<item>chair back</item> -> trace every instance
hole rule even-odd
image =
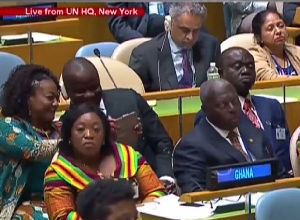
[[[0,91],[2,91],[2,85],[7,81],[10,74],[13,69],[18,66],[21,65],[25,64],[25,61],[21,58],[20,57],[13,54],[8,53],[4,52],[0,52]]]
[[[88,60],[93,63],[97,70],[100,79],[100,83],[103,90],[115,89],[113,81],[114,81],[118,89],[119,88],[134,89],[137,93],[141,94],[146,93],[142,82],[138,75],[130,68],[124,64],[116,60],[107,57],[103,57],[102,60],[111,75],[112,80],[98,57],[84,57]],[[60,84],[62,88],[62,93],[65,89],[63,84],[62,75],[60,78]],[[64,100],[63,103],[68,102],[70,100],[65,100],[61,95],[60,100]]]
[[[242,33],[244,34],[240,34],[234,35],[225,40],[221,43],[221,52],[225,51],[225,50],[230,48],[233,47],[241,47],[247,50],[251,47],[255,45],[254,36],[252,33]]]
[[[300,189],[292,188],[282,189],[269,192],[263,195],[257,202],[255,210],[256,220],[293,220],[300,219],[300,211],[299,207],[300,201]]]
[[[115,49],[119,44],[115,42],[98,42],[100,43],[95,43],[82,46],[76,53],[75,57],[82,57],[95,56],[94,53],[94,49],[98,48],[101,54],[101,57],[111,57]]]
[[[126,41],[122,43],[116,48],[111,57],[111,58],[119,61],[127,65],[129,64],[129,62],[132,52],[136,47],[145,42],[150,40],[152,38],[136,38],[138,39],[134,39]]]
[[[113,80],[118,88],[123,88],[132,89],[136,91],[137,93],[141,94],[145,93],[145,90],[142,82],[138,75],[130,68],[121,62],[118,61],[110,58],[102,58],[102,59],[110,74],[111,74],[112,79],[111,79],[98,57],[87,57],[85,58],[92,62],[98,71],[98,72],[100,79],[101,86],[103,90],[114,89],[115,87],[112,81],[113,78]]]
[[[299,157],[297,152],[299,152],[300,153],[300,151],[298,151],[298,149],[297,145],[300,145],[300,139],[299,141],[300,133],[300,127],[298,127],[294,132],[291,138],[290,143],[290,157],[293,173],[295,177],[300,177],[300,168],[299,159],[298,159],[300,156],[299,154]],[[300,149],[300,146],[299,147]]]

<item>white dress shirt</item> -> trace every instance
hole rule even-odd
[[[182,60],[183,62],[182,48],[176,45],[171,36],[169,31],[168,36],[168,38],[170,46],[173,63],[177,78],[178,82],[180,82],[183,76],[184,72],[183,73]],[[193,63],[193,54],[191,49],[189,50],[188,51],[188,57],[190,64],[192,68],[193,74],[193,87],[195,87],[195,69]]]
[[[164,7],[163,2],[149,2],[149,14],[158,14],[163,16],[165,15],[164,11]]]
[[[262,129],[264,129],[263,124],[262,124],[260,119],[254,106],[251,101],[251,108],[254,113],[258,119],[260,125]],[[245,101],[245,98],[241,96],[239,96],[239,99],[241,104],[241,108],[245,114],[245,112],[244,109],[243,109]],[[250,93],[247,97],[247,99],[251,100],[251,98]]]
[[[221,129],[217,127],[208,120],[208,118],[206,118],[207,121],[220,135],[222,137],[231,145],[233,145],[231,141],[227,137],[230,131]],[[250,155],[248,155],[248,151],[246,149],[243,141],[239,132],[238,128],[235,128],[234,130],[238,135],[238,139],[241,145],[243,151],[249,156],[250,156],[253,161],[255,160],[254,156],[249,151]]]

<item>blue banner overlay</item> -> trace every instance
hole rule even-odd
[[[271,164],[261,164],[259,165],[246,166],[244,167],[232,168],[220,171],[217,172],[218,183],[230,182],[251,179],[266,177],[267,177],[271,176],[272,172],[271,168]]]

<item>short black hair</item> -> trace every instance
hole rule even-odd
[[[78,195],[76,203],[77,209],[76,209],[81,218],[85,220],[92,220],[99,219],[104,220],[111,214],[110,206],[120,201],[129,200],[133,200],[135,193],[132,185],[129,180],[123,179],[115,179],[109,178],[111,179],[102,179],[92,183],[86,188],[81,192]]]
[[[61,140],[58,145],[59,151],[65,155],[68,156],[73,156],[73,151],[71,143],[70,145],[71,135],[71,131],[74,124],[78,119],[78,118],[87,113],[95,113],[99,117],[103,124],[104,130],[104,144],[101,149],[101,154],[104,155],[108,155],[113,153],[113,149],[111,145],[110,132],[110,125],[107,116],[103,113],[99,107],[93,104],[89,103],[84,103],[79,105],[73,106],[68,110],[63,118],[62,122],[61,135]]]
[[[261,38],[262,30],[262,25],[264,24],[266,17],[270,14],[275,14],[279,16],[283,21],[283,19],[280,13],[279,14],[276,10],[268,9],[269,10],[264,10],[257,13],[254,17],[252,21],[252,31],[256,39],[260,39]],[[258,42],[258,44],[261,44],[261,42]]]
[[[59,81],[55,75],[47,68],[39,65],[33,64],[28,64],[24,65],[20,65],[13,69],[8,79],[4,84],[1,96],[2,112],[3,117],[10,117],[17,116],[25,120],[29,121],[30,119],[28,101],[30,97],[34,94],[35,88],[32,84],[36,81],[40,82],[40,81],[44,80],[52,80],[60,91]]]

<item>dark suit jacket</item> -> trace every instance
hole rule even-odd
[[[278,158],[286,171],[290,171],[292,169],[290,159],[290,154],[289,149],[290,141],[291,137],[288,125],[286,121],[284,112],[280,104],[277,100],[263,97],[255,96],[251,96],[251,98],[261,122],[262,122],[266,135],[270,141],[272,147],[275,154]],[[276,140],[276,128],[284,128],[286,135],[286,140]],[[206,117],[203,111],[200,111],[196,116],[195,121],[195,125],[198,124],[201,119]]]
[[[173,171],[178,184],[181,189],[182,193],[201,191],[206,189],[206,168],[214,166],[241,163],[246,161],[242,154],[231,145],[204,119],[202,119],[189,134],[182,139],[175,149],[173,157]],[[246,119],[245,115],[243,115],[239,130],[244,143],[250,151],[256,160],[260,160],[274,157],[273,155],[272,149],[268,140],[263,131],[254,127],[250,121]]]
[[[173,174],[171,162],[171,154],[173,150],[173,144],[171,139],[159,119],[157,115],[147,103],[142,96],[137,93],[133,90],[129,89],[113,89],[103,91],[103,101],[108,115],[114,118],[118,118],[125,114],[136,112],[138,116],[141,120],[143,132],[143,136],[138,140],[137,146],[132,146],[135,150],[140,152],[145,158],[159,177],[166,175],[173,177]],[[63,120],[64,115],[63,115],[60,120]]]
[[[144,16],[141,17],[139,16],[124,17],[120,16],[113,16],[108,18],[108,24],[111,32],[114,37],[117,41],[117,42],[121,43],[125,41],[137,38],[146,37],[154,37],[160,33],[165,31],[164,27],[164,23],[165,17],[160,15],[153,14],[149,15],[149,2],[116,2],[114,3],[107,3],[107,7],[140,7],[144,8],[145,12]],[[165,2],[164,5],[166,15],[168,11],[168,6]]]
[[[292,23],[296,12],[296,8],[299,7],[300,7],[300,2],[286,2],[284,3],[283,12],[283,17],[285,22],[287,26],[291,26],[293,25]]]
[[[153,39],[142,44],[133,50],[130,60],[129,65],[140,77],[147,92],[160,90],[158,75],[158,60],[160,57],[160,63],[159,67],[162,90],[167,90],[178,89],[179,85],[176,74],[171,53],[168,37],[166,37],[162,52],[160,52],[165,35],[164,32]],[[207,80],[207,71],[210,65],[210,62],[219,62],[220,56],[220,45],[216,38],[210,35],[200,32],[199,39],[193,48],[193,62],[195,69],[196,87],[200,86],[203,82]]]

